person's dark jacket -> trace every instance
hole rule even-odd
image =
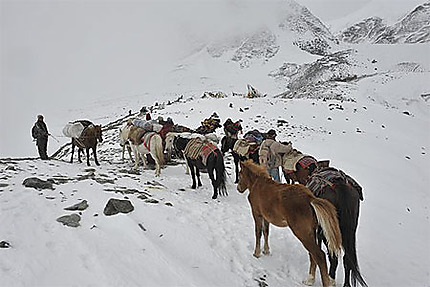
[[[38,120],[34,125],[32,129],[32,137],[38,141],[41,140],[47,139],[49,134],[47,127],[45,123],[45,122]]]

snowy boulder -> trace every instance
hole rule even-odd
[[[23,185],[26,187],[29,187],[34,188],[40,190],[46,189],[50,189],[52,190],[54,189],[52,181],[45,181],[35,177],[30,177],[32,178],[27,178],[23,181]]]
[[[123,200],[111,198],[106,205],[104,209],[104,213],[107,217],[108,216],[114,215],[120,213],[128,213],[133,211],[134,207],[129,200]]]
[[[72,214],[70,215],[65,215],[58,218],[56,220],[64,225],[71,227],[79,227],[81,218],[78,214]]]

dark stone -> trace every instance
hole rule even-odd
[[[72,215],[67,215],[57,218],[57,221],[63,224],[64,225],[71,227],[79,227],[80,225],[79,220],[80,222],[81,218],[78,214],[70,214]]]
[[[3,241],[1,241],[0,244],[0,248],[10,248],[11,247],[9,242]]]
[[[88,204],[86,200],[85,200],[81,201],[81,202],[69,207],[64,208],[64,210],[74,211],[79,210],[81,211],[86,209],[87,207],[88,209]]]
[[[52,190],[54,189],[53,184],[51,181],[45,181],[35,177],[31,177],[33,178],[27,178],[23,181],[23,185],[26,187],[29,187],[34,188],[40,190],[46,189],[50,189]]]
[[[120,213],[128,213],[134,210],[134,207],[129,200],[123,200],[111,198],[107,203],[103,211],[106,216],[114,215]]]

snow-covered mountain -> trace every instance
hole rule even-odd
[[[391,25],[388,25],[384,23],[383,19],[376,17],[372,17],[364,20],[348,28],[340,33],[339,38],[342,41],[350,43],[359,43],[366,42],[378,44],[414,43],[426,43],[430,41],[430,1],[418,6],[398,22]]]
[[[253,30],[245,33],[229,34],[228,37],[222,37],[217,39],[208,45],[207,50],[210,55],[214,57],[221,57],[227,53],[227,60],[231,60],[237,62],[243,68],[249,67],[251,63],[258,59],[263,63],[268,61],[277,55],[282,45],[294,45],[309,53],[317,55],[324,55],[329,54],[335,44],[335,38],[326,26],[314,15],[305,7],[292,0],[275,1],[266,5],[273,5],[272,9],[276,12],[269,21],[261,22],[261,26],[256,26]],[[252,21],[252,17],[250,17],[249,21]],[[284,41],[288,38],[288,42]]]

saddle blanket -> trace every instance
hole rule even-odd
[[[350,184],[359,194],[360,200],[364,199],[362,191],[362,187],[351,177],[340,170],[336,169],[332,167],[328,167],[317,170],[313,173],[309,179],[306,185],[316,196],[319,196],[324,188],[327,186],[333,187],[336,183]]]
[[[300,152],[300,151],[294,149],[289,153],[285,154],[282,158],[282,166],[284,170],[289,171],[297,171],[296,166],[297,163],[301,161],[301,160],[309,157],[309,158],[313,159],[313,158]],[[316,161],[314,161],[307,164],[305,163],[302,164],[302,167],[307,168],[311,163],[315,162],[316,164]]]
[[[218,149],[215,145],[209,142],[201,140],[200,138],[195,138],[191,140],[190,140],[184,150],[184,155],[193,160],[195,160],[201,157],[202,162],[206,167],[207,160],[210,154],[214,152]]]
[[[233,148],[233,151],[240,155],[240,156],[247,157],[252,153],[258,148],[258,144],[256,142],[247,140],[248,139],[238,139],[235,144]]]
[[[79,122],[75,123],[69,122],[63,129],[62,131],[65,136],[71,138],[79,138],[81,135],[84,129],[84,126],[80,123]]]

